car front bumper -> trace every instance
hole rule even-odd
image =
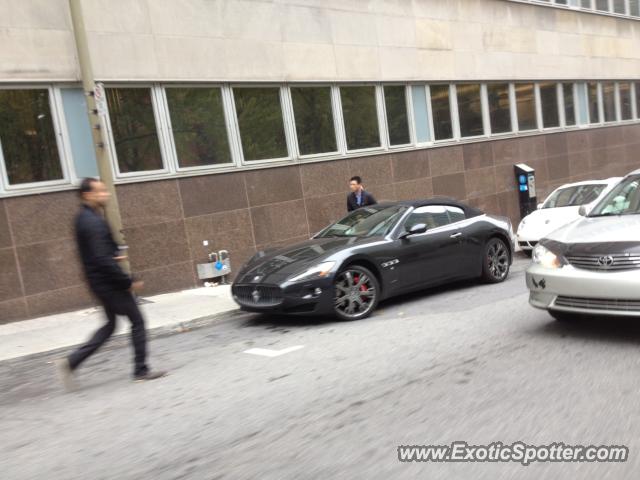
[[[270,284],[232,284],[232,295],[234,300],[239,306],[241,310],[259,313],[278,313],[290,315],[329,315],[333,313],[334,291],[331,277],[307,282],[280,285]]]
[[[526,270],[526,283],[530,292],[529,303],[536,308],[586,314],[596,314],[622,316],[640,316],[640,273],[637,269],[619,272],[594,271],[579,269],[569,265],[556,269],[545,268],[537,264],[533,264]]]

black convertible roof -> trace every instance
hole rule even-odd
[[[392,202],[381,202],[381,206],[390,205],[388,206],[397,205],[403,205],[410,206],[415,208],[432,205],[445,205],[457,207],[463,210],[467,218],[483,215],[483,211],[460,202],[458,200],[448,197],[438,196],[440,197],[434,197],[427,199]]]

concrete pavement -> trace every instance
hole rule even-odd
[[[59,314],[0,325],[0,361],[55,350],[80,344],[89,338],[92,333],[104,323],[104,315],[101,308],[96,307],[78,311]],[[151,331],[166,330],[180,330],[188,324],[197,320],[237,310],[237,306],[231,297],[229,285],[218,285],[147,297],[142,297],[141,309],[145,317],[147,329]],[[126,318],[119,317],[115,337],[129,333],[129,325]]]

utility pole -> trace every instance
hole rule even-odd
[[[105,208],[105,215],[115,241],[120,245],[125,245],[121,216],[114,182],[109,149],[106,147],[105,118],[98,110],[95,96],[96,88],[88,45],[82,9],[81,0],[69,0],[69,4],[78,58],[91,128],[98,170],[101,181],[105,184],[111,195],[111,199]],[[125,271],[130,272],[129,263],[126,259],[120,263]]]

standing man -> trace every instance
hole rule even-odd
[[[68,390],[73,387],[73,373],[80,365],[85,360],[104,344],[114,331],[117,315],[127,316],[131,323],[131,337],[135,353],[135,366],[133,374],[134,380],[139,381],[155,379],[164,376],[166,372],[151,372],[146,363],[146,336],[144,320],[132,293],[140,290],[144,284],[140,281],[134,281],[121,269],[117,262],[125,257],[118,256],[118,247],[113,239],[108,225],[100,212],[109,200],[110,194],[102,182],[92,178],[86,178],[81,182],[79,194],[83,204],[75,220],[75,233],[81,259],[89,286],[104,308],[107,323],[96,332],[90,340],[67,357],[59,360],[57,366],[62,380]]]
[[[377,202],[372,194],[364,190],[361,177],[359,176],[355,176],[350,179],[349,185],[351,192],[348,196],[347,201],[347,210],[350,212],[364,206],[375,205]]]

